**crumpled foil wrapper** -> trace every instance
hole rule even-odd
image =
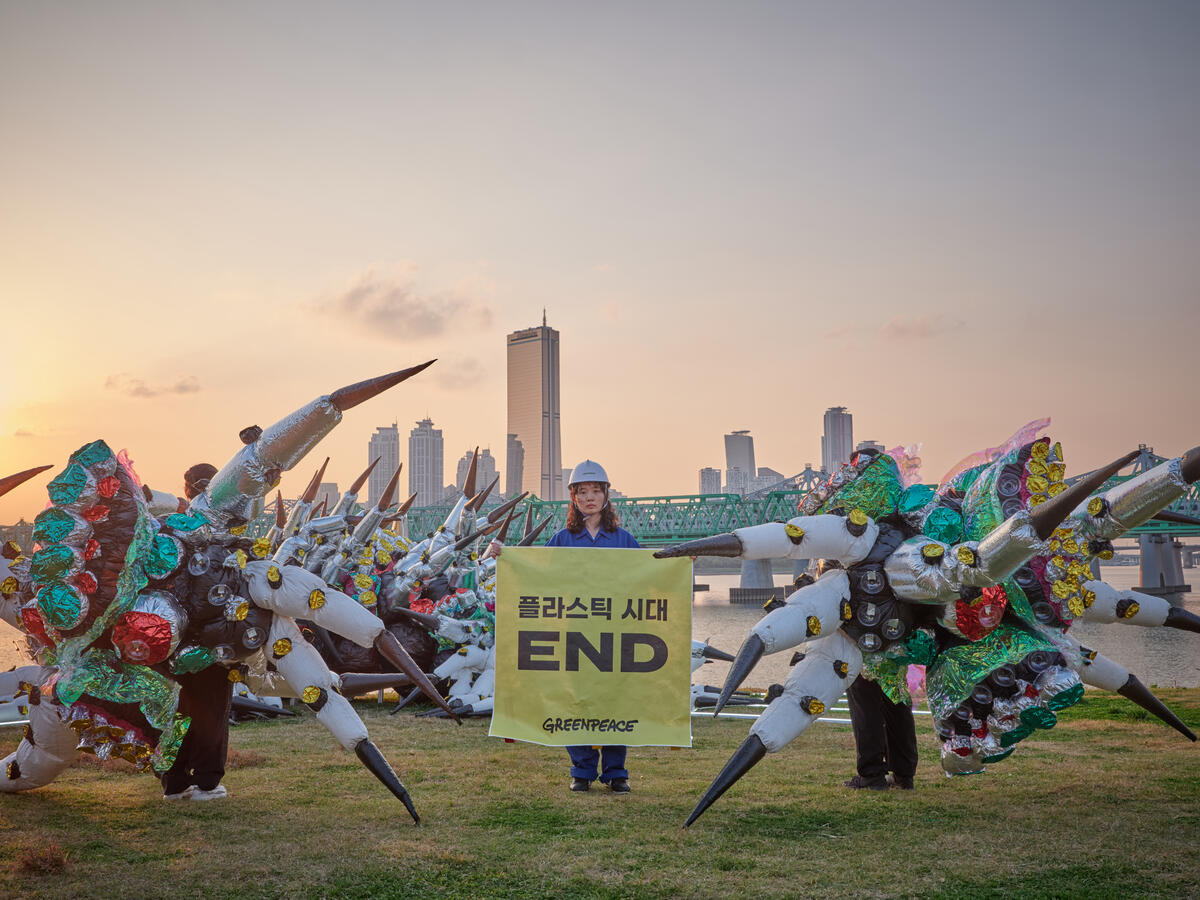
[[[832,492],[819,507],[816,514],[828,514],[839,508],[847,512],[858,508],[874,519],[895,514],[903,490],[898,468],[894,460],[886,454],[880,454],[870,459],[869,463],[854,477]],[[849,468],[852,473],[853,468],[848,463],[843,472]]]
[[[1051,651],[1058,649],[1052,642],[1011,625],[1003,624],[977,642],[948,648],[927,671],[927,701],[935,720],[947,717],[968,698],[975,685],[1000,666],[1019,663],[1030,653],[1038,650]]]

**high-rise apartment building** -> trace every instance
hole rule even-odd
[[[755,462],[753,440],[748,430],[738,430],[724,435],[726,462],[726,469],[739,468],[751,477],[758,471]]]
[[[514,473],[514,458],[508,458],[510,489],[533,491],[540,499],[563,499],[560,423],[559,333],[546,325],[544,313],[542,326],[517,331],[507,335],[507,406],[509,449],[515,437],[522,447],[520,466]]]
[[[748,430],[738,430],[724,435],[726,462],[726,471],[725,476],[727,493],[745,493],[750,481],[755,475],[757,471],[755,464],[753,440]]]
[[[883,444],[872,440],[862,440],[854,447],[855,451],[869,450],[873,450],[877,453],[881,454],[886,452]]]
[[[496,462],[489,449],[485,448],[480,453],[476,468],[476,491],[480,491],[487,487],[498,474]],[[459,491],[463,490],[473,453],[472,451],[467,451],[457,464],[457,470],[455,483]],[[492,496],[498,496],[501,492],[497,491]]]
[[[441,502],[445,488],[444,481],[443,443],[442,430],[433,428],[432,420],[426,418],[417,422],[416,427],[410,431],[408,460],[409,476],[409,491],[418,495],[415,501],[416,506],[432,506]]]
[[[721,470],[709,467],[699,469],[699,494],[717,494],[721,493],[722,476]]]
[[[367,464],[378,457],[379,461],[371,472],[368,482],[367,505],[374,506],[381,497],[386,486],[400,464],[400,441],[397,424],[377,428],[369,443]]]
[[[831,407],[824,413],[824,434],[822,438],[822,469],[827,473],[836,472],[841,465],[849,461],[854,445],[853,440],[852,415],[843,407]]]
[[[523,445],[514,434],[508,434],[506,445],[506,476],[504,494],[508,497],[516,496],[522,492],[522,483],[524,464],[524,450]]]

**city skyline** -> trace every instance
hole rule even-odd
[[[409,493],[417,495],[414,505],[422,507],[436,505],[442,502],[445,487],[444,474],[444,441],[442,431],[433,427],[433,421],[427,417],[418,421],[409,434],[408,451]]]
[[[366,5],[355,14],[301,1],[282,14],[273,3],[213,9],[111,2],[100,12],[79,4],[5,4],[0,15],[4,166],[0,166],[0,283],[6,344],[0,407],[0,475],[50,463],[57,468],[0,499],[0,523],[32,518],[46,503],[45,484],[76,448],[98,437],[129,453],[144,484],[178,494],[188,465],[229,461],[246,426],[267,425],[340,386],[436,358],[428,371],[358,408],[279,487],[295,498],[327,455],[327,479],[346,486],[363,471],[363,449],[378,424],[434,419],[452,448],[490,444],[503,471],[507,454],[506,335],[549,316],[566,343],[560,363],[562,468],[593,457],[627,496],[693,493],[699,468],[721,462],[723,430],[752,428],[757,456],[788,475],[820,459],[821,413],[834,403],[853,410],[858,431],[891,446],[921,444],[922,479],[933,482],[969,453],[1000,444],[1028,421],[1048,417],[1071,474],[1100,466],[1143,443],[1175,456],[1200,442],[1190,366],[1200,325],[1195,237],[1200,204],[1200,5],[1111,2],[971,4],[609,4],[603,17],[584,7],[519,2],[462,15],[452,8]]]

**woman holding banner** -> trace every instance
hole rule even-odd
[[[546,547],[586,547],[636,549],[640,547],[636,539],[627,531],[619,527],[618,518],[609,501],[610,482],[605,470],[594,461],[585,460],[574,468],[568,483],[570,497],[566,526],[551,537]],[[604,746],[598,751],[589,745],[567,746],[571,762],[571,791],[588,792],[591,782],[598,778],[615,793],[629,793],[628,771],[625,766],[627,747],[623,745]]]

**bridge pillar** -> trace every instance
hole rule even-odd
[[[746,558],[741,564],[740,587],[744,589],[750,588],[763,589],[771,589],[775,586],[771,567],[771,560],[765,559],[750,560]]]
[[[1183,599],[1183,594],[1190,591],[1182,572],[1181,545],[1168,534],[1144,534],[1139,536],[1141,585],[1135,589],[1141,592],[1163,597],[1173,605],[1179,605]]]
[[[743,560],[741,566],[740,587],[730,589],[730,602],[737,604],[747,603],[764,604],[776,594],[770,560]],[[778,592],[779,599],[786,592]]]
[[[1195,567],[1195,561],[1196,555],[1194,550],[1190,547],[1184,547],[1182,550],[1182,565],[1183,569],[1191,569]]]

